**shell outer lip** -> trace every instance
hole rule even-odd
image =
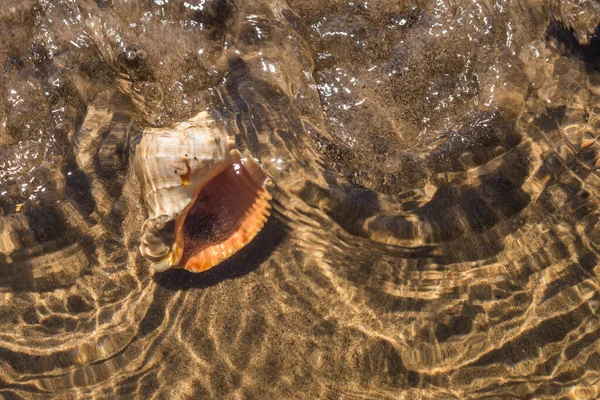
[[[268,180],[268,176],[256,161],[251,156],[243,158],[238,150],[234,149],[230,153],[230,162],[223,172],[232,166],[237,172],[242,164],[245,171],[241,173],[246,176],[244,185],[250,185],[254,191],[251,202],[246,205],[238,216],[242,218],[237,229],[216,243],[208,244],[198,252],[190,253],[190,257],[186,257],[184,265],[178,266],[191,272],[200,273],[217,266],[231,257],[252,241],[264,226],[270,215],[271,206],[269,202],[272,198],[265,185]],[[176,244],[181,243],[181,250],[186,246],[181,230],[185,220],[185,216],[176,230],[178,237]],[[237,196],[238,192],[234,190],[229,195]],[[238,194],[243,195],[243,191]]]

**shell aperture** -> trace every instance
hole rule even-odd
[[[234,254],[250,242],[261,230],[269,215],[271,197],[265,188],[267,177],[258,164],[251,157],[243,158],[235,148],[234,142],[216,124],[205,111],[188,120],[167,128],[148,128],[136,150],[135,161],[136,174],[141,183],[142,195],[150,216],[142,225],[140,251],[156,271],[163,271],[172,267],[182,267],[192,272],[202,272],[220,263]]]

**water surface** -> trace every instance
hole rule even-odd
[[[443,0],[431,1],[95,0],[0,1],[0,248],[0,399],[78,398],[200,399],[204,398],[343,399],[593,399],[600,396],[599,254],[600,44],[596,29],[600,21],[600,7],[595,0]],[[264,230],[247,248],[222,265],[201,275],[174,269],[157,275],[139,254],[139,231],[146,214],[131,162],[144,128],[169,126],[206,110],[236,139],[239,149],[259,160],[272,180],[273,214]]]

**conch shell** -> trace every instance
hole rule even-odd
[[[205,111],[191,119],[177,124],[170,128],[154,128],[146,130],[136,150],[135,159],[136,173],[141,183],[143,198],[150,215],[142,226],[140,252],[149,260],[156,271],[163,271],[172,267],[182,267],[192,272],[202,272],[224,261],[249,243],[263,227],[269,215],[271,197],[265,187],[267,177],[258,164],[250,157],[243,158],[235,146],[234,141],[221,130]]]

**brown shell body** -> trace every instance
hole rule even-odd
[[[142,193],[149,215],[142,227],[140,251],[151,263],[155,270],[161,271],[178,266],[194,272],[201,272],[214,266],[233,255],[251,241],[262,228],[269,214],[269,193],[265,190],[266,175],[253,159],[241,157],[230,139],[206,113],[202,112],[193,118],[169,128],[157,128],[147,130],[136,150],[135,165],[137,175],[141,183]],[[170,243],[165,241],[163,231],[172,220],[174,224],[174,239]]]

